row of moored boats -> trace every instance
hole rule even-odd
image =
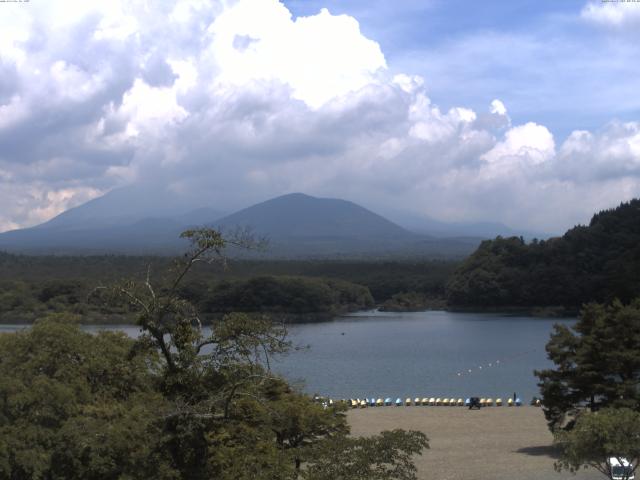
[[[463,398],[439,398],[431,397],[417,398],[412,399],[407,397],[404,401],[400,398],[394,399],[388,397],[386,398],[376,398],[352,399],[346,400],[347,404],[353,408],[359,408],[389,406],[464,406],[470,407],[472,401],[471,398],[461,399]],[[505,402],[500,398],[495,399],[491,398],[479,398],[479,405],[484,407],[495,406],[521,406],[522,402],[520,398],[510,398]],[[540,406],[539,400],[536,400],[534,405]]]

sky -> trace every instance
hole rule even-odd
[[[402,0],[229,0],[139,1],[33,0],[25,3],[0,2],[0,231],[32,226],[113,189],[128,185],[151,185],[168,198],[187,197],[215,209],[230,211],[282,194],[294,192],[349,199],[383,214],[404,214],[454,222],[493,221],[528,230],[556,233],[588,220],[594,212],[640,195],[640,2],[587,0],[540,1]]]

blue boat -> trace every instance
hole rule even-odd
[[[521,406],[522,404],[522,402],[520,398],[518,398],[520,397],[516,398],[515,403],[516,406]]]

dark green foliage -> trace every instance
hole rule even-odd
[[[69,317],[54,317],[36,324],[28,331],[0,335],[0,468],[0,479],[34,479],[135,478],[142,470],[166,479],[161,473],[167,466],[158,456],[151,438],[161,438],[162,432],[158,417],[166,408],[166,403],[156,389],[153,376],[159,358],[152,352],[130,354],[134,342],[123,334],[105,332],[95,335],[82,333]]]
[[[315,460],[304,473],[303,478],[310,480],[368,480],[372,479],[389,480],[405,479],[412,480],[417,479],[415,466],[412,460],[412,456],[421,454],[422,450],[429,447],[427,438],[423,433],[415,431],[392,430],[383,432],[377,436],[366,438],[355,438],[340,437],[332,442],[326,442],[318,447],[318,453]]]
[[[414,311],[421,311],[429,309],[443,309],[447,306],[443,299],[435,298],[430,298],[422,294],[415,292],[404,292],[402,293],[395,294],[380,307],[381,311],[409,312]]]
[[[180,294],[182,282],[196,263],[223,260],[221,252],[230,241],[212,232],[199,230],[186,233],[193,247],[182,259],[177,259],[166,278],[157,286],[149,273],[140,281],[129,281],[99,290],[101,299],[130,307],[142,332],[135,341],[117,333],[84,334],[75,323],[78,317],[49,318],[22,332],[0,335],[0,480],[55,479],[129,479],[238,480],[354,478],[413,480],[416,474],[410,458],[428,446],[424,435],[416,432],[385,432],[373,438],[349,439],[343,405],[325,407],[289,387],[286,382],[269,371],[269,357],[288,351],[285,328],[266,319],[233,312],[213,324],[210,334],[202,329],[198,309]],[[327,465],[340,476],[326,476]]]
[[[365,287],[338,280],[297,277],[283,277],[261,276],[244,281],[220,282],[203,295],[201,303],[203,312],[225,312],[234,311],[279,313],[284,312],[299,313],[325,313],[334,314],[344,311],[371,308],[374,303],[369,290]]]
[[[623,408],[618,409],[608,408],[595,413],[584,412],[579,415],[573,429],[569,431],[563,431],[556,434],[555,443],[560,449],[561,457],[555,464],[556,470],[568,470],[574,473],[585,467],[590,467],[600,472],[607,478],[613,478],[611,466],[608,462],[608,458],[615,458],[619,461],[623,458],[631,464],[631,468],[626,472],[626,477],[617,476],[616,478],[629,478],[634,474],[640,460],[640,413],[631,409]]]
[[[371,307],[371,302],[367,287],[376,302],[381,303],[401,292],[414,292],[431,300],[443,298],[445,282],[455,267],[456,263],[433,261],[362,262],[348,261],[239,261],[233,261],[230,270],[205,263],[195,265],[186,281],[180,284],[180,295],[208,311],[217,312],[235,310],[254,311],[257,307],[274,312],[291,314],[288,319],[295,321],[297,315],[322,313],[318,318],[325,318],[333,313]],[[106,304],[94,302],[93,293],[96,287],[110,281],[117,281],[124,277],[143,277],[151,266],[151,274],[166,270],[171,265],[168,259],[161,257],[97,256],[93,257],[32,257],[0,253],[0,322],[18,323],[31,322],[40,316],[57,312],[69,312],[81,314],[85,323],[132,323],[131,311],[123,302]],[[263,281],[278,294],[277,300],[252,290]],[[241,290],[247,291],[246,301],[254,302],[250,305],[233,293]]]
[[[615,297],[627,302],[640,294],[640,220],[640,199],[621,204],[618,208],[601,212],[595,215],[588,226],[578,226],[568,231],[561,237],[543,241],[534,240],[527,245],[522,238],[497,238],[492,241],[485,241],[457,270],[447,286],[447,299],[451,305],[492,307],[501,306],[531,306],[560,305],[574,310],[587,301],[611,302]]]
[[[617,300],[611,305],[589,304],[584,307],[579,320],[573,328],[557,325],[546,348],[549,358],[556,364],[556,368],[535,372],[539,378],[545,413],[551,429],[556,430],[565,425],[572,426],[572,418],[586,407],[595,410],[604,407],[625,407],[640,411],[640,393],[638,386],[640,379],[640,298],[626,306]]]

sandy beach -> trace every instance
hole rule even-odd
[[[420,480],[489,480],[518,479],[522,480],[605,479],[598,471],[587,470],[575,475],[568,472],[557,473],[554,469],[554,458],[551,435],[547,428],[543,413],[539,407],[492,407],[471,411],[463,407],[435,407],[413,406],[409,407],[381,407],[351,410],[347,415],[354,435],[368,435],[397,428],[420,430],[428,436],[431,448],[416,459]]]

